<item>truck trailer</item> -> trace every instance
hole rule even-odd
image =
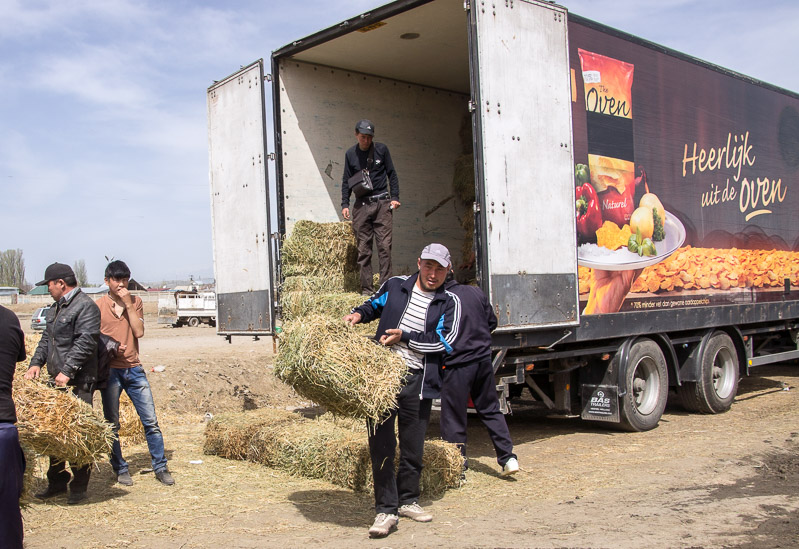
[[[342,162],[357,120],[368,118],[376,125],[376,141],[388,143],[400,180],[401,208],[393,214],[394,273],[414,273],[419,252],[429,242],[441,242],[460,257],[461,274],[474,278],[490,299],[500,323],[493,337],[493,360],[503,409],[522,396],[547,411],[641,432],[656,427],[671,393],[689,411],[713,414],[730,409],[741,377],[760,365],[799,358],[799,223],[796,219],[799,164],[799,95],[572,14],[560,5],[532,0],[397,0],[274,50],[268,75],[262,59],[211,85],[207,93],[210,177],[219,335],[274,335],[280,272],[279,244],[298,220],[340,222]],[[474,198],[453,191],[453,180],[465,174]],[[266,119],[272,113],[275,151],[267,154]],[[267,163],[273,162],[277,180],[270,190]],[[267,110],[264,86],[271,86],[271,104]]]

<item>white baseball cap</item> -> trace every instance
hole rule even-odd
[[[450,253],[446,246],[438,243],[431,243],[424,248],[420,256],[420,259],[428,259],[437,261],[441,265],[446,268],[449,268],[451,264],[451,258]]]

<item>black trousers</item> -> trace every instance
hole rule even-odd
[[[391,276],[392,266],[391,256],[393,216],[389,199],[384,199],[370,204],[357,200],[352,211],[352,224],[358,248],[358,264],[360,268],[360,284],[362,293],[372,294],[374,290],[372,260],[373,240],[376,244],[378,254],[380,278],[379,282],[380,286]]]
[[[19,500],[23,485],[23,476],[25,468],[25,459],[20,445],[16,426],[6,422],[0,422],[0,548],[7,549],[23,549],[23,523],[19,505]]]
[[[515,457],[509,431],[504,416],[500,410],[491,361],[486,361],[444,368],[442,378],[440,428],[442,439],[460,445],[462,454],[466,457],[467,428],[467,407],[470,394],[477,414],[487,429],[495,450],[499,464],[504,465],[511,457]]]
[[[65,470],[66,462],[50,457],[50,465],[47,472],[47,477],[49,486],[59,489],[67,487],[68,482],[70,491],[74,493],[86,492],[90,478],[91,468],[91,464],[85,465],[81,467],[71,467],[72,473],[72,480],[70,484],[70,474]],[[75,396],[92,406],[93,387],[91,390],[80,389],[74,386],[70,388]]]
[[[420,399],[423,379],[423,370],[411,370],[398,397],[398,408],[380,425],[369,425],[370,431],[368,439],[374,480],[375,508],[376,513],[397,514],[399,506],[417,502],[420,495],[420,482],[425,434],[429,423],[432,399]],[[400,453],[399,466],[395,475],[394,465],[397,440],[395,433],[395,421],[397,421]]]

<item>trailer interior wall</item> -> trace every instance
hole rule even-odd
[[[462,154],[458,133],[467,110],[468,96],[375,76],[305,63],[285,62],[280,67],[283,193],[287,233],[296,221],[304,219],[320,222],[332,222],[341,220],[341,184],[344,154],[355,143],[354,126],[359,119],[368,118],[376,125],[376,141],[388,144],[399,179],[401,208],[394,214],[393,257],[395,273],[414,272],[419,253],[424,245],[432,241],[442,242],[454,251],[459,250],[465,234],[459,222],[463,215],[473,215],[452,199],[452,180],[455,161]]]
[[[452,183],[456,160],[464,154],[460,130],[469,120],[469,77],[467,23],[462,1],[445,0],[422,5],[384,20],[367,32],[354,31],[278,60],[280,151],[285,223],[287,235],[299,219],[333,223],[341,220],[341,183],[345,151],[355,143],[354,126],[359,119],[368,118],[376,125],[376,141],[388,144],[399,179],[401,208],[393,215],[393,265],[395,274],[415,272],[418,255],[425,244],[436,241],[447,245],[458,263],[464,239],[472,236],[461,227],[464,217],[474,213],[453,197]]]

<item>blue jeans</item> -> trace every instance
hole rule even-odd
[[[128,465],[122,456],[118,435],[119,427],[119,401],[123,389],[132,402],[142,423],[151,457],[153,471],[158,472],[167,469],[163,438],[156,417],[154,402],[150,386],[143,368],[140,365],[125,369],[111,368],[106,388],[101,390],[104,415],[106,420],[113,425],[113,431],[115,436],[112,449],[111,464],[115,472],[119,474],[128,471]]]

